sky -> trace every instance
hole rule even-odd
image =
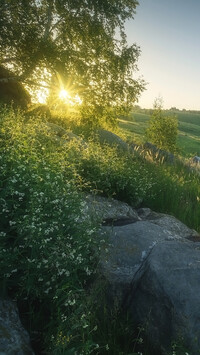
[[[139,0],[140,5],[137,8],[135,18],[126,22],[126,31],[128,44],[136,43],[141,48],[141,54],[138,63],[139,71],[136,76],[142,76],[147,83],[146,89],[142,94],[138,103],[142,108],[152,108],[156,98],[162,97],[165,110],[174,107],[182,109],[200,110],[200,0]]]

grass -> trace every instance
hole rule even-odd
[[[181,156],[188,158],[196,155],[200,155],[200,114],[189,113],[181,112],[176,113],[178,119],[179,125],[177,143],[178,150]],[[119,120],[119,126],[122,133],[126,135],[128,141],[133,142],[139,144],[144,143],[145,138],[145,131],[148,125],[148,122],[151,116],[143,113],[133,113],[127,118],[124,117]],[[168,112],[165,114],[173,114]]]

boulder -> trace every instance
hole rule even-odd
[[[196,355],[200,353],[200,309],[199,305],[200,283],[200,243],[194,243],[190,242],[182,243],[175,241],[165,241],[155,245],[144,262],[139,272],[132,281],[128,296],[125,301],[124,307],[129,310],[132,317],[133,322],[144,326],[146,335],[151,343],[151,347],[154,354],[169,354],[174,342],[183,349],[182,354]]]
[[[49,122],[46,122],[45,124],[49,130],[51,132],[61,140],[64,142],[62,143],[68,142],[72,140],[74,140],[78,142],[80,144],[82,148],[86,148],[88,147],[86,142],[79,136],[71,132],[66,130],[62,127],[53,123]]]
[[[177,159],[177,157],[175,160],[175,156],[171,153],[164,150],[160,149],[151,143],[147,142],[143,145],[143,148],[151,153],[152,157],[156,160],[162,160],[168,162],[170,164],[174,164]]]
[[[8,300],[0,299],[0,354],[5,355],[35,355],[31,348],[30,343],[29,335],[23,327],[19,318],[17,307],[14,302]]]
[[[196,355],[200,349],[200,309],[199,305],[200,283],[200,235],[172,216],[154,212],[149,209],[142,208],[136,211],[138,219],[128,224],[102,226],[100,232],[101,238],[107,241],[102,247],[101,254],[100,270],[108,284],[107,295],[110,306],[115,305],[124,312],[128,312],[135,327],[142,325],[145,329],[146,336],[153,349],[153,354],[169,354],[173,342],[183,345],[190,355]],[[119,221],[124,219],[120,216]]]
[[[112,198],[107,198],[100,196],[92,194],[87,194],[85,198],[87,209],[92,216],[97,219],[105,225],[120,225],[132,223],[141,219],[138,215],[137,211],[135,210],[126,203],[116,200]]]
[[[96,132],[97,137],[100,143],[103,144],[108,144],[109,146],[113,146],[118,148],[120,150],[124,152],[128,152],[129,150],[129,145],[124,141],[117,135],[109,131],[102,129],[98,129]]]

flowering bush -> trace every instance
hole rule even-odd
[[[109,348],[104,335],[102,340],[98,340],[96,322],[91,309],[95,312],[90,294],[90,286],[96,272],[98,259],[96,253],[99,248],[95,240],[95,234],[98,224],[91,221],[81,190],[98,191],[106,195],[110,195],[127,200],[134,204],[149,191],[152,183],[150,178],[146,176],[144,167],[129,157],[118,154],[116,149],[107,147],[101,148],[98,144],[92,143],[83,148],[79,142],[68,142],[56,136],[40,118],[36,118],[26,121],[23,114],[0,108],[0,115],[0,262],[2,293],[16,299],[20,305],[29,313],[29,333],[33,330],[41,330],[45,339],[45,347],[54,354],[84,354],[109,352]]]
[[[0,224],[1,228],[0,237],[0,257],[1,281],[4,286],[2,290],[13,297],[32,303],[39,300],[40,304],[48,305],[49,316],[54,318],[56,324],[65,323],[70,327],[70,318],[78,304],[79,310],[83,308],[84,303],[85,289],[96,269],[96,259],[94,251],[95,240],[92,236],[96,227],[92,225],[89,216],[85,211],[86,207],[81,195],[77,190],[71,177],[66,178],[66,166],[57,141],[47,130],[41,121],[37,120],[26,124],[22,116],[11,111],[5,111],[1,112],[0,123]]]

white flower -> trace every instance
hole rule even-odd
[[[13,273],[17,272],[17,269],[15,269],[10,272]]]
[[[12,226],[16,224],[16,222],[14,221],[9,221],[10,226]]]
[[[5,237],[6,235],[6,233],[4,232],[0,232],[0,237]]]

